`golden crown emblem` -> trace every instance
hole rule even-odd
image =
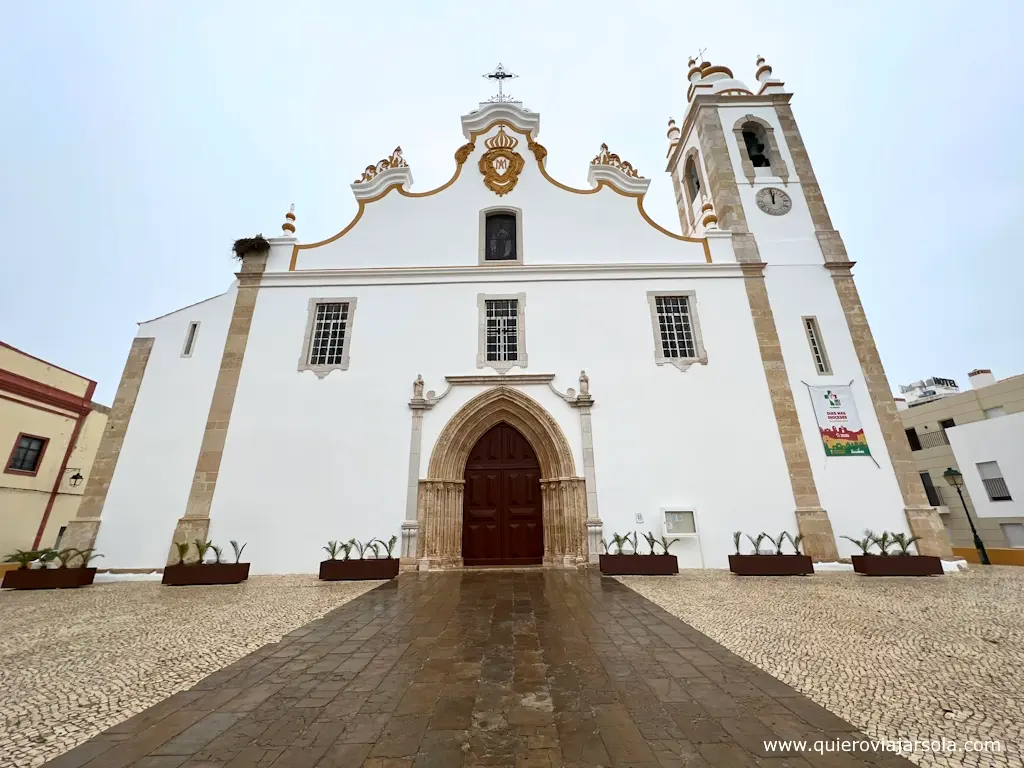
[[[513,150],[518,144],[518,140],[505,132],[503,127],[499,127],[499,132],[494,136],[488,139],[484,142],[487,147],[492,150],[499,149]]]

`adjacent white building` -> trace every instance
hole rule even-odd
[[[733,531],[803,532],[807,551],[821,561],[853,551],[838,537],[868,528],[918,533],[922,551],[950,555],[941,524],[920,483],[857,295],[842,239],[832,227],[782,83],[760,58],[752,89],[725,67],[691,63],[683,120],[669,122],[667,168],[676,189],[682,234],[650,218],[643,203],[650,180],[604,146],[589,163],[586,188],[550,176],[537,113],[509,100],[492,100],[463,116],[450,180],[434,190],[413,185],[414,160],[395,151],[351,184],[359,211],[333,235],[312,243],[297,240],[294,212],[287,215],[281,236],[244,254],[235,283],[223,294],[140,325],[82,508],[69,534],[81,546],[94,542],[113,569],[162,567],[174,540],[246,540],[254,572],[313,572],[326,540],[400,536],[404,564],[423,569],[479,564],[575,566],[593,562],[613,532],[649,531],[679,539],[674,549],[683,567],[726,567]],[[858,411],[871,456],[826,457],[810,386],[851,387],[846,401]],[[580,147],[557,147],[585,160]]]
[[[1024,411],[956,426],[946,430],[951,448],[964,479],[964,484],[970,495],[975,513],[982,519],[995,519],[1001,529],[1009,548],[1024,548],[1024,421]]]

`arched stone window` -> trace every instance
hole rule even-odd
[[[693,154],[687,160],[685,165],[684,172],[685,184],[689,202],[692,203],[699,198],[702,192],[702,187]]]
[[[747,156],[750,161],[755,168],[763,167],[766,168],[771,168],[771,163],[766,153],[767,147],[767,141],[765,137],[763,129],[758,125],[751,123],[747,123],[743,128],[742,135]]]
[[[788,183],[789,175],[788,167],[782,157],[774,133],[774,128],[768,121],[749,113],[736,122],[733,129],[740,154],[740,159],[744,174],[750,184],[753,184],[758,174],[755,169],[760,168],[767,169],[761,175],[768,175],[780,178],[784,184]]]

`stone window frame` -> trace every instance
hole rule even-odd
[[[743,130],[746,125],[755,124],[763,130],[770,164],[771,176],[779,178],[784,185],[788,184],[790,174],[776,139],[774,127],[767,120],[748,113],[735,122],[733,130],[737,145],[742,168],[745,176],[751,186],[755,183],[756,177],[755,169],[746,150],[746,145],[743,138]]]
[[[526,294],[524,292],[513,294],[501,294],[479,293],[477,297],[478,309],[478,351],[475,364],[478,369],[491,368],[499,374],[503,374],[515,367],[526,369],[528,364],[528,355],[526,351],[525,317],[526,303]],[[489,361],[486,357],[486,302],[497,300],[517,300],[517,359],[513,361]]]
[[[694,364],[707,365],[708,360],[701,331],[695,290],[662,290],[660,291],[648,291],[647,295],[653,335],[655,363],[660,366],[666,365],[673,365],[684,373]],[[664,355],[656,302],[658,297],[686,297],[687,301],[696,356],[691,358],[671,358]]]
[[[827,376],[833,375],[833,371],[819,322],[815,316],[803,316],[801,319],[814,366],[818,375]],[[821,357],[821,367],[818,363],[817,357]]]
[[[188,323],[185,338],[180,356],[183,358],[191,358],[196,348],[201,321],[193,320]]]
[[[523,217],[521,208],[504,205],[497,205],[481,209],[479,213],[479,247],[478,258],[480,266],[498,267],[523,265]],[[486,221],[490,214],[504,214],[514,216],[516,224],[516,258],[512,260],[486,260]]]
[[[318,379],[323,379],[334,370],[347,371],[350,365],[350,356],[357,303],[357,297],[313,297],[308,300],[307,309],[307,320],[300,357],[297,368],[297,372],[312,371]],[[338,363],[327,365],[314,365],[309,363],[317,308],[319,304],[348,303],[348,316],[345,329],[345,338],[342,349],[342,360]]]

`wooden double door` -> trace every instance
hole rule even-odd
[[[465,470],[462,553],[464,565],[524,565],[541,564],[543,557],[543,528],[539,465],[534,450],[518,430],[504,423],[494,427],[481,437],[470,453]]]

